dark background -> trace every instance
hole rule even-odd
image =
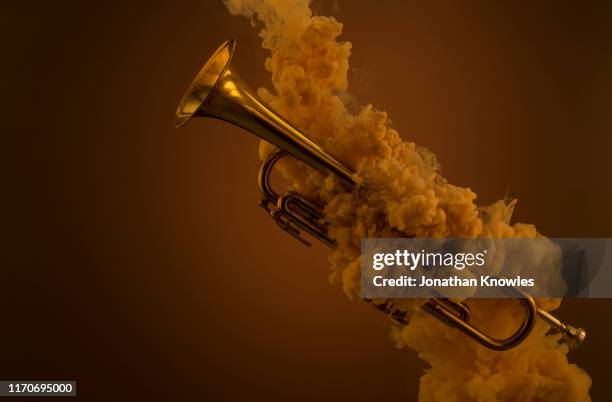
[[[388,320],[365,305],[349,302],[339,289],[329,285],[325,248],[307,249],[280,231],[256,205],[257,138],[219,121],[200,120],[179,131],[172,128],[173,112],[187,84],[214,49],[231,35],[238,39],[236,66],[253,86],[269,84],[257,35],[244,18],[230,17],[218,1],[76,2],[7,2],[0,13],[2,50],[2,208],[4,236],[0,291],[2,314],[0,378],[4,380],[75,379],[81,400],[317,400],[358,401],[415,399],[423,364],[412,350],[399,351],[388,341]],[[535,223],[547,236],[612,236],[610,147],[612,123],[612,12],[610,3],[486,2],[339,1],[315,4],[324,13],[331,11],[345,24],[344,38],[353,42],[351,93],[387,111],[403,137],[435,150],[450,181],[476,190],[481,205],[509,195],[519,198],[515,219]],[[589,340],[569,358],[589,371],[594,381],[592,392],[595,402],[608,399],[611,327],[609,319],[610,301],[566,301],[558,315],[569,322],[589,328]]]

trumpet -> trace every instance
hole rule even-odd
[[[210,117],[220,119],[236,125],[276,146],[278,150],[270,155],[263,163],[259,171],[258,184],[262,194],[259,204],[283,230],[309,247],[311,243],[304,237],[304,233],[331,248],[335,248],[335,242],[328,234],[327,226],[322,222],[323,212],[320,206],[295,191],[277,192],[271,187],[270,176],[276,163],[284,157],[292,156],[323,173],[335,175],[348,190],[356,188],[351,169],[327,153],[295,127],[262,103],[242,80],[231,62],[237,43],[232,38],[222,44],[208,60],[192,82],[179,104],[176,114],[175,127],[181,127],[194,117]],[[511,335],[505,338],[496,338],[485,333],[470,323],[470,307],[465,303],[442,298],[432,298],[421,306],[422,310],[446,324],[459,330],[485,347],[500,351],[512,349],[522,343],[530,334],[538,317],[549,325],[551,330],[562,335],[562,340],[572,348],[579,346],[586,337],[586,331],[563,323],[547,312],[538,308],[533,297],[512,288],[525,311],[525,316],[519,328]],[[392,321],[400,325],[408,325],[411,312],[403,310],[391,301],[382,302],[375,300],[363,300],[389,316]]]

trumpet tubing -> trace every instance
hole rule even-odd
[[[181,127],[194,117],[210,117],[224,120],[242,128],[277,146],[280,150],[271,154],[261,167],[258,180],[263,197],[259,205],[266,210],[281,228],[307,246],[311,243],[302,235],[303,231],[331,248],[335,247],[335,242],[328,236],[327,228],[321,221],[323,213],[319,206],[297,193],[290,191],[279,194],[270,185],[270,174],[277,162],[285,156],[293,156],[319,171],[336,175],[348,189],[353,189],[356,184],[352,178],[353,172],[310,140],[298,129],[263,104],[241,79],[231,61],[237,43],[231,39],[220,46],[206,63],[188,88],[180,102],[176,113],[175,126]],[[536,318],[540,318],[550,326],[553,331],[559,332],[570,347],[577,347],[584,339],[587,333],[582,329],[572,327],[560,321],[549,313],[537,308],[531,296],[521,293],[519,297],[525,310],[525,318],[519,328],[510,337],[499,339],[489,336],[470,324],[470,308],[464,303],[459,303],[444,299],[431,299],[420,308],[444,323],[461,331],[484,346],[496,350],[507,350],[515,347],[525,340],[533,328]],[[385,313],[395,322],[407,326],[410,313],[397,308],[392,302],[378,303],[373,300],[364,299],[377,309]]]

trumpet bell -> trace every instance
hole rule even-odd
[[[219,81],[223,78],[230,65],[234,52],[236,44],[235,39],[229,39],[220,46],[208,60],[189,86],[178,106],[174,123],[175,127],[180,127],[187,123],[193,117],[199,115],[202,106],[213,92],[218,85]]]
[[[294,156],[315,169],[335,175],[345,184],[350,187],[355,185],[352,176],[353,172],[341,162],[335,159],[316,144],[309,140],[301,131],[263,104],[240,77],[231,61],[236,46],[234,40],[230,39],[221,45],[206,63],[189,86],[178,106],[174,123],[176,127],[180,127],[194,117],[210,117],[224,120],[244,129]]]

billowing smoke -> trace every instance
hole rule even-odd
[[[355,181],[365,184],[353,192],[347,192],[334,177],[323,175],[287,157],[281,162],[280,170],[299,192],[325,206],[325,218],[338,245],[330,257],[332,267],[331,282],[340,285],[349,298],[358,299],[360,282],[360,239],[364,237],[389,237],[408,236],[431,237],[540,237],[533,224],[510,223],[516,200],[502,200],[487,206],[476,206],[476,194],[469,189],[452,185],[442,177],[434,153],[402,139],[388,123],[387,114],[368,105],[359,107],[348,93],[347,75],[351,44],[337,39],[342,31],[342,24],[330,17],[312,16],[307,0],[224,0],[230,12],[248,17],[261,29],[262,46],[271,52],[264,66],[272,75],[273,90],[259,89],[258,95],[277,112],[305,132],[309,138],[356,171]],[[422,301],[402,301],[402,309],[414,310],[408,326],[392,328],[392,337],[398,347],[410,346],[431,366],[421,379],[419,400],[423,402],[483,401],[589,401],[590,376],[567,360],[568,347],[559,343],[560,335],[546,335],[547,325],[539,321],[528,339],[518,347],[506,352],[496,352],[485,348],[458,331],[447,326],[416,308]],[[492,335],[502,337],[511,334],[522,322],[524,313],[516,301],[507,300],[467,301],[472,310],[474,324]],[[558,308],[560,300],[537,300],[538,307],[548,310]],[[260,157],[264,158],[275,149],[263,140],[260,145]]]

